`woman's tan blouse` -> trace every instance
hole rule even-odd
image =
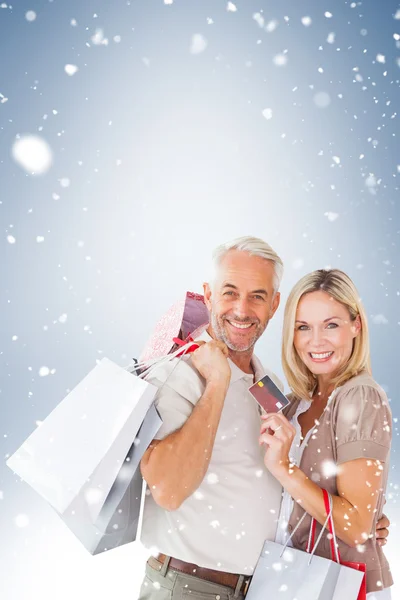
[[[381,461],[383,469],[382,488],[380,492],[370,538],[360,547],[361,551],[338,540],[342,561],[362,562],[367,564],[367,592],[377,591],[390,586],[393,582],[388,563],[381,547],[376,544],[375,534],[376,522],[382,515],[389,468],[389,457],[392,434],[392,421],[391,412],[385,392],[366,371],[346,382],[337,392],[329,403],[310,437],[301,459],[300,468],[310,479],[333,495],[338,495],[335,468],[328,468],[333,464],[339,466],[348,461],[363,458]],[[306,517],[292,539],[294,547],[302,549],[306,548],[310,528],[311,517]],[[324,534],[315,554],[331,559],[329,539]],[[304,512],[300,505],[295,501],[288,528],[291,532]],[[300,399],[291,397],[292,402],[285,415],[290,418],[295,412]],[[322,527],[317,524],[317,536]],[[371,478],[375,471],[371,470]]]

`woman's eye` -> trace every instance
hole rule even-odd
[[[300,325],[297,329],[300,331],[305,331],[309,329],[308,326],[304,325]]]
[[[329,323],[327,327],[329,329],[333,329],[338,327],[338,324],[334,323]]]

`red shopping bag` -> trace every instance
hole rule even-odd
[[[332,560],[340,564],[364,573],[364,575],[357,600],[366,600],[366,563],[350,562],[342,561],[340,555],[336,542],[336,538],[334,530],[332,517],[331,515],[328,522],[330,535],[331,555]],[[311,552],[314,546],[315,540],[316,520],[312,519],[309,541],[307,547],[307,552]],[[326,513],[329,515],[331,511],[328,492],[324,489],[322,489]]]

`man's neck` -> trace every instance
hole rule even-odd
[[[253,355],[253,349],[249,350],[245,352],[240,352],[234,351],[228,348],[229,352],[229,357],[236,366],[241,370],[246,373],[254,375],[254,370],[251,364],[251,360]],[[207,333],[214,339],[216,339],[211,324],[207,329]]]

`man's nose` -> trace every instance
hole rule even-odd
[[[235,305],[235,311],[239,317],[243,318],[249,316],[249,302],[247,298],[246,297],[242,297],[237,299]]]

